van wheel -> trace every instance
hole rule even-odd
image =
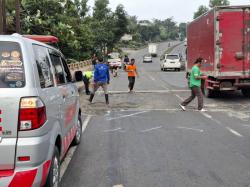
[[[72,143],[74,145],[79,145],[81,141],[82,129],[82,122],[80,114],[78,117],[77,124],[77,128],[75,136]]]
[[[46,187],[57,187],[59,186],[60,178],[60,160],[59,151],[57,147],[56,148],[55,146],[53,155],[50,168],[49,172],[45,186]]]
[[[246,97],[250,97],[250,89],[242,89],[241,91],[244,96]]]

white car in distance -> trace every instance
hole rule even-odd
[[[143,61],[144,63],[149,62],[153,63],[151,62],[153,62],[152,59],[152,58],[151,54],[148,54],[143,56]]]
[[[181,69],[181,58],[179,54],[165,54],[163,59],[162,59],[160,64],[161,68],[162,71],[171,70],[180,71]]]
[[[120,56],[120,54],[116,52],[114,52],[109,54],[108,55],[108,61],[110,68],[116,67],[121,68],[122,66],[122,62]]]

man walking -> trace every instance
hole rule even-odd
[[[89,87],[90,83],[91,80],[93,76],[93,72],[91,71],[85,71],[83,74],[83,83],[84,81],[86,95],[90,95]]]
[[[93,93],[90,94],[90,98],[89,99],[90,103],[92,103],[95,93],[98,89],[99,87],[103,87],[102,88],[105,94],[105,100],[107,105],[109,104],[108,87],[107,89],[110,79],[109,72],[109,68],[107,64],[104,63],[103,58],[99,58],[98,60],[98,64],[95,65],[94,74],[94,80]]]
[[[138,73],[137,68],[135,64],[135,59],[131,59],[131,63],[130,64],[126,66],[126,71],[128,74],[128,79],[129,83],[128,87],[129,89],[129,93],[133,92],[134,85],[135,83],[135,79],[137,75],[137,77],[139,76]]]
[[[203,61],[203,59],[202,58],[198,58],[195,62],[192,68],[192,70],[189,79],[189,86],[191,90],[191,96],[183,102],[180,105],[180,106],[184,112],[186,109],[185,105],[186,107],[196,96],[198,99],[198,111],[204,112],[205,111],[203,108],[203,94],[201,88],[201,80],[206,79],[206,76],[202,75],[201,76],[200,68]]]

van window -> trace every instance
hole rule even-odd
[[[63,65],[66,75],[66,78],[67,82],[72,82],[72,76],[70,71],[68,67],[65,59],[61,57],[61,58]]]
[[[59,85],[64,84],[66,83],[64,70],[62,65],[60,56],[57,55],[53,53],[54,54],[50,53],[50,56],[52,64],[55,70],[55,78],[58,86]]]
[[[40,84],[41,88],[46,88],[54,86],[53,77],[51,69],[51,64],[50,66],[49,59],[47,53],[47,48],[37,45],[34,44],[33,46],[35,54],[36,62],[39,76],[40,80]]]
[[[24,72],[23,59],[21,49],[19,44],[15,42],[1,41],[0,42],[0,88],[21,88],[25,86],[25,77]]]

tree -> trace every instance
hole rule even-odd
[[[228,0],[210,0],[209,5],[210,8],[212,8],[216,6],[225,6],[230,5],[230,1]]]
[[[180,39],[183,40],[184,40],[185,37],[186,39],[186,31],[187,23],[180,23],[179,26]]]
[[[209,8],[205,7],[207,6],[202,5],[200,6],[199,6],[198,10],[195,12],[193,18],[195,19],[200,16],[209,11]]]
[[[119,4],[121,5],[118,5],[116,9],[114,14],[115,18],[115,22],[114,35],[115,33],[114,43],[118,42],[125,33],[127,33],[128,29],[128,23],[127,14],[125,10],[123,5]]]
[[[101,20],[106,19],[109,14],[112,11],[108,8],[109,2],[109,0],[95,0],[95,4],[93,10],[93,18],[97,20]]]
[[[2,6],[3,8],[3,4],[2,0],[0,0],[0,34],[3,34],[4,33],[3,24],[3,9]]]
[[[20,8],[21,10],[20,4],[20,0],[15,0],[15,6],[16,18],[15,16],[16,20],[16,31],[17,33],[21,33],[21,27],[20,12]]]

